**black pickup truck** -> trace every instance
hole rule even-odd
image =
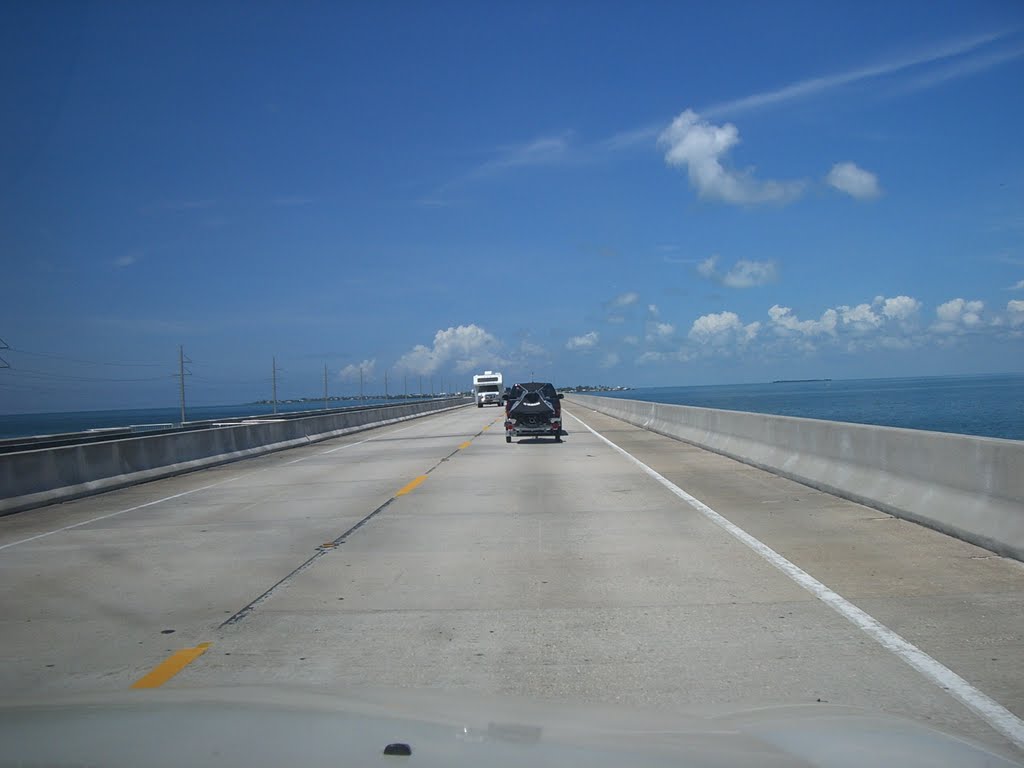
[[[506,393],[506,417],[505,422],[506,440],[509,444],[514,436],[553,436],[556,442],[561,442],[562,433],[561,402],[563,395],[557,392],[551,383],[529,382],[512,385]]]

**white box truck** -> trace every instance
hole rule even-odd
[[[474,396],[477,406],[481,408],[486,404],[493,404],[501,407],[503,400],[503,381],[501,372],[486,371],[481,374],[474,375],[473,380]]]

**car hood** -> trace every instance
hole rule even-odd
[[[5,765],[81,765],[169,767],[204,766],[259,768],[263,766],[481,766],[496,768],[587,765],[602,767],[809,766],[840,768],[869,765],[930,766],[1007,766],[1022,765],[976,744],[908,720],[838,706],[779,707],[704,717],[599,706],[572,706],[508,698],[416,691],[352,691],[329,693],[276,688],[240,687],[224,689],[174,689],[130,692],[0,707],[0,737]],[[408,745],[409,756],[385,754],[387,746]]]

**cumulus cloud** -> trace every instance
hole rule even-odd
[[[830,186],[857,199],[863,200],[878,197],[881,193],[876,174],[860,168],[852,162],[842,162],[834,165],[826,178],[826,183]]]
[[[884,298],[880,297],[876,298],[876,303],[881,302],[881,313],[887,318],[897,320],[908,320],[915,316],[919,311],[921,307],[921,303],[917,300],[904,295],[891,298]]]
[[[802,318],[790,307],[775,303],[767,310],[767,320],[744,323],[736,312],[725,311],[703,315],[694,320],[685,339],[675,336],[668,323],[648,321],[646,335],[638,352],[637,363],[682,362],[712,355],[727,356],[755,351],[781,358],[788,353],[812,354],[824,349],[860,354],[873,350],[899,351],[931,345],[945,346],[955,344],[968,334],[987,333],[997,337],[1017,339],[1024,337],[1024,299],[1010,300],[1005,310],[987,317],[984,302],[957,298],[935,307],[936,320],[932,323],[922,316],[923,302],[903,294],[891,297],[877,296],[868,302],[827,307],[816,317]]]
[[[1015,328],[1024,325],[1024,300],[1010,300],[1007,305],[1007,311],[1009,318],[1009,324]]]
[[[942,304],[936,308],[937,321],[933,326],[933,330],[940,333],[962,333],[968,330],[976,329],[984,324],[981,315],[984,309],[984,302],[976,300],[969,301],[962,298],[956,298]]]
[[[727,272],[723,274],[718,269],[719,255],[713,255],[698,264],[697,271],[700,276],[720,283],[728,287],[737,288],[746,288],[764,285],[775,281],[777,277],[777,270],[775,264],[769,261],[764,262],[741,259]]]
[[[697,113],[688,109],[679,115],[659,137],[659,143],[666,148],[665,161],[668,165],[686,169],[691,185],[702,198],[737,204],[784,203],[796,199],[802,192],[804,183],[792,181],[784,182],[754,179],[752,170],[739,171],[727,166],[727,156],[730,150],[740,142],[739,131],[733,124],[715,125],[701,118]]]
[[[418,345],[400,358],[396,364],[396,368],[413,373],[425,375],[432,374],[444,367],[453,366],[457,372],[463,373],[482,367],[496,367],[505,361],[498,355],[499,343],[495,337],[483,328],[474,324],[446,328],[436,332],[432,346]]]
[[[376,363],[376,359],[367,359],[357,363],[351,364],[346,366],[339,371],[339,378],[343,381],[350,382],[359,380],[361,375],[366,380],[372,379],[375,371]]]
[[[761,326],[759,321],[744,325],[736,314],[730,311],[725,311],[720,313],[713,313],[701,316],[695,320],[689,332],[688,337],[699,344],[720,347],[736,343],[742,345],[756,337]]]
[[[869,331],[882,325],[883,319],[870,304],[863,303],[852,307],[843,305],[837,308],[843,326],[848,326],[857,331]]]
[[[828,309],[824,312],[819,320],[800,320],[793,312],[791,308],[778,305],[773,305],[768,311],[772,329],[779,335],[788,335],[793,334],[805,336],[835,335],[838,321],[838,314],[835,309]]]
[[[1022,279],[1009,288],[1009,290],[1024,290],[1024,279]]]
[[[594,330],[583,335],[573,337],[566,343],[566,348],[573,351],[593,349],[598,343],[600,338],[599,333]]]
[[[670,323],[655,320],[648,323],[645,338],[648,343],[662,343],[670,341],[676,333],[676,327]]]

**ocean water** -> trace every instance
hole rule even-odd
[[[0,438],[32,436],[82,431],[92,429],[146,425],[177,425],[181,417],[180,408],[162,408],[88,411],[0,415]],[[269,405],[244,404],[246,405],[206,406],[186,408],[186,420],[193,421],[252,416],[265,416],[273,414],[273,407]],[[277,413],[287,413],[322,410],[322,402],[278,403]],[[330,401],[330,408],[356,407],[406,401],[405,400],[368,399],[355,401]]]
[[[688,386],[645,388],[613,393],[599,393],[605,396],[673,404],[955,433],[1019,440],[1024,440],[1024,375],[1000,375],[846,380],[711,386]]]

